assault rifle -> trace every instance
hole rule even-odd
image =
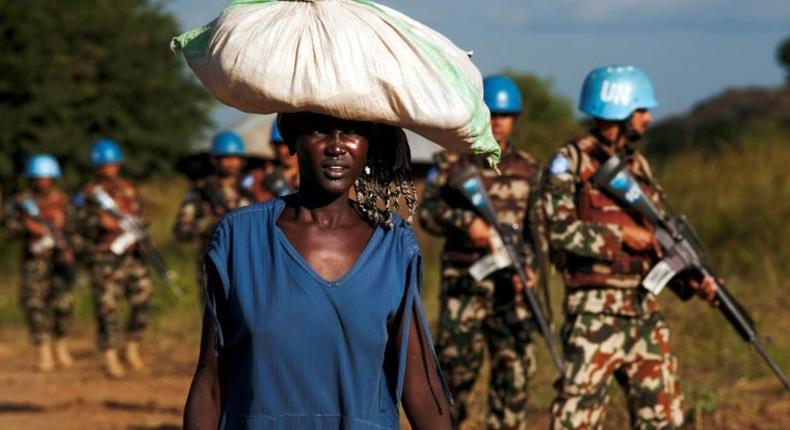
[[[472,164],[468,164],[452,176],[449,182],[451,187],[459,191],[469,201],[476,211],[496,232],[494,242],[500,241],[504,249],[504,255],[507,260],[507,266],[512,267],[524,285],[522,291],[528,307],[546,344],[552,359],[559,372],[562,373],[562,361],[553,341],[553,335],[538,298],[531,287],[522,263],[524,259],[519,255],[522,245],[519,235],[507,232],[499,221],[496,212],[476,167]]]
[[[55,264],[56,268],[64,277],[66,282],[70,283],[74,281],[76,274],[73,264],[73,257],[70,253],[68,243],[62,232],[43,216],[38,206],[33,198],[26,198],[18,203],[18,207],[24,215],[28,216],[34,221],[44,226],[46,230],[46,234],[42,237],[32,242],[29,249],[32,254],[36,256],[53,249],[55,253]]]
[[[744,340],[750,343],[788,391],[790,391],[790,382],[784,373],[768,354],[760,338],[753,321],[746,311],[736,300],[704,261],[705,252],[698,237],[684,216],[663,213],[658,210],[648,196],[644,194],[637,181],[624,168],[627,164],[627,160],[621,160],[616,156],[611,156],[590,179],[594,184],[612,196],[632,212],[644,218],[654,227],[654,234],[663,252],[663,257],[643,279],[642,284],[644,288],[656,295],[680,272],[690,272],[699,279],[710,276],[716,284],[716,298],[719,310]],[[693,295],[674,285],[670,288],[685,301]]]
[[[168,287],[178,299],[185,295],[178,283],[177,273],[169,269],[161,255],[153,245],[143,225],[137,217],[122,212],[118,207],[115,201],[101,186],[94,188],[91,196],[103,211],[107,212],[118,220],[122,233],[110,244],[110,250],[117,255],[121,255],[132,246],[137,244],[142,255],[148,264],[152,266],[158,274],[166,283]]]

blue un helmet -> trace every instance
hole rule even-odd
[[[61,179],[61,170],[58,161],[51,154],[36,154],[30,156],[27,160],[25,167],[25,176],[30,179],[43,178]]]
[[[513,80],[503,75],[493,75],[485,78],[483,82],[484,101],[492,114],[519,114],[522,110],[522,105],[521,94],[517,86]]]
[[[246,155],[246,151],[244,143],[241,137],[237,134],[231,131],[226,130],[218,133],[214,136],[210,150],[210,155],[213,157],[240,156],[242,157]]]
[[[123,162],[123,156],[120,148],[115,141],[103,138],[95,141],[92,146],[90,151],[91,165],[95,167],[108,164],[115,164]]]
[[[277,123],[276,119],[272,124],[271,130],[270,133],[270,143],[273,144],[277,144],[284,143],[284,139],[280,133]]]
[[[579,110],[595,118],[613,121],[621,121],[627,119],[636,109],[651,109],[658,106],[651,81],[645,73],[633,66],[611,65],[592,70],[587,76],[584,82],[579,103]]]

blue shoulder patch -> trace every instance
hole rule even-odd
[[[570,166],[570,162],[563,154],[559,154],[554,157],[551,163],[549,169],[551,173],[555,175],[559,175],[568,172]]]
[[[77,208],[81,208],[85,205],[86,201],[84,193],[80,192],[76,194],[75,194],[73,198],[72,199],[72,205]]]
[[[253,175],[252,174],[248,174],[243,178],[241,182],[241,186],[246,189],[251,189],[254,185],[255,179]]]
[[[438,168],[434,166],[427,172],[425,180],[426,183],[434,184],[436,179],[438,176],[439,170]]]

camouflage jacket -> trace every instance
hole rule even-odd
[[[522,251],[527,265],[533,266],[535,262],[533,248],[532,225],[535,221],[534,215],[542,212],[534,210],[541,200],[532,198],[538,184],[540,171],[539,163],[527,153],[508,144],[503,153],[499,167],[501,174],[492,169],[484,158],[445,152],[435,155],[435,165],[429,172],[425,182],[422,201],[418,213],[421,226],[429,232],[446,238],[441,261],[460,266],[468,266],[487,254],[487,250],[472,245],[467,234],[469,225],[477,215],[469,202],[460,193],[449,186],[451,174],[462,163],[475,163],[479,169],[487,190],[496,209],[501,224],[513,234],[519,234],[524,243]]]
[[[73,251],[71,243],[75,225],[75,213],[66,194],[59,190],[54,189],[45,196],[38,195],[32,192],[23,192],[12,197],[5,207],[3,217],[3,226],[6,233],[9,237],[19,237],[23,239],[25,244],[25,258],[32,258],[36,257],[47,258],[57,252],[69,254]],[[47,222],[47,228],[53,228],[52,234],[47,237],[32,236],[25,226],[24,218],[30,216],[23,207],[23,202],[31,200],[40,213],[40,217]]]
[[[613,151],[593,135],[587,135],[561,146],[550,162],[543,189],[553,259],[561,272],[567,288],[566,310],[572,313],[584,312],[616,314],[630,316],[651,312],[657,309],[655,298],[638,288],[644,275],[648,272],[657,257],[655,251],[637,252],[629,249],[622,241],[622,229],[626,224],[652,229],[646,221],[631,214],[591,183],[590,178]],[[628,168],[647,196],[651,198],[658,208],[662,208],[661,190],[655,182],[647,160],[635,150],[626,147],[625,155],[629,160]]]
[[[256,201],[260,202],[267,201],[278,196],[280,192],[290,193],[295,192],[299,189],[299,180],[298,173],[290,177],[285,169],[278,163],[267,163],[264,167],[250,171],[243,181],[244,187],[250,190],[255,197]],[[272,189],[283,185],[287,186],[287,190]],[[283,183],[277,181],[281,179]]]
[[[99,205],[94,196],[95,191],[99,188],[103,189],[114,201],[121,213],[131,215],[137,218],[144,226],[148,226],[148,220],[133,182],[119,178],[111,180],[93,180],[84,185],[81,191],[75,198],[75,206],[77,206],[78,231],[84,243],[87,253],[108,252],[112,243],[125,232],[121,231],[111,231],[106,229],[101,225],[100,216],[104,211]],[[136,251],[136,247],[131,247],[128,252]]]
[[[178,211],[176,221],[173,227],[174,234],[178,240],[183,241],[198,239],[205,242],[208,238],[214,226],[225,213],[231,210],[251,204],[256,201],[249,185],[245,185],[243,180],[237,180],[234,185],[221,185],[216,176],[211,175],[196,181],[184,197]]]

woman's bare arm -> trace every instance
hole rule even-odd
[[[217,336],[214,316],[206,307],[203,318],[201,342],[198,362],[188,396],[184,414],[183,427],[188,430],[201,429],[218,429],[225,391],[225,383],[226,370],[216,344]],[[208,284],[208,291],[213,291],[215,287],[221,289],[221,282],[213,266],[209,266],[206,273]],[[225,313],[223,303],[217,303],[217,318],[222,322]]]
[[[216,429],[219,425],[221,406],[221,400],[224,396],[221,391],[222,385],[220,379],[220,367],[215,346],[216,340],[214,322],[211,315],[204,311],[202,337],[199,358],[197,366],[190,389],[185,408],[183,424],[184,429]]]
[[[447,397],[433,357],[432,346],[428,344],[428,339],[422,328],[416,308],[413,304],[409,326],[409,338],[406,357],[406,367],[402,402],[407,416],[411,425],[414,430],[450,430],[452,426],[450,416],[450,405]]]

